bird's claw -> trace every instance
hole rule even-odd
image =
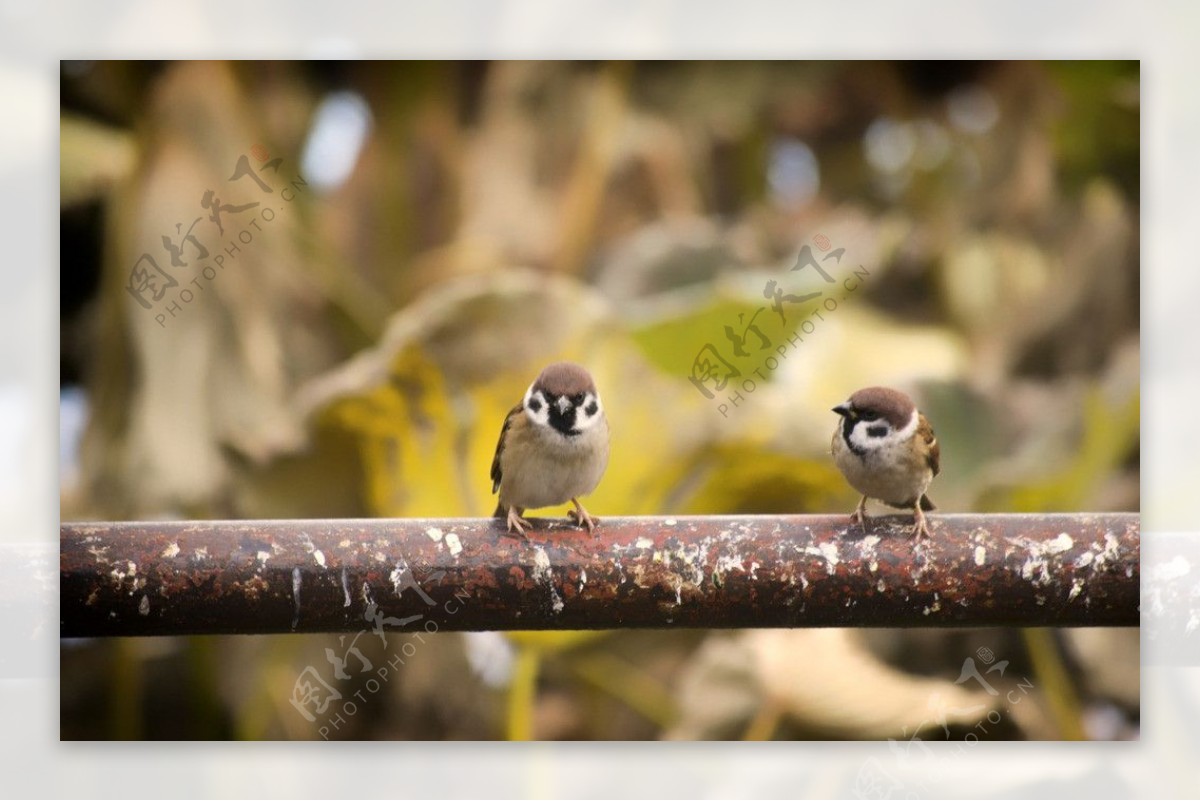
[[[590,515],[576,499],[572,499],[575,508],[567,511],[568,517],[573,520],[576,525],[581,527],[586,526],[589,532],[596,537],[595,530],[596,526],[600,523],[600,519]]]
[[[522,517],[515,507],[510,507],[507,516],[507,529],[510,534],[515,531],[518,537],[524,540],[529,540],[525,532],[525,527],[532,527],[531,523]]]
[[[866,527],[867,517],[865,508],[866,500],[865,495],[860,501],[857,507],[850,515],[850,522],[861,524],[865,532]]]
[[[931,539],[931,535],[926,518],[922,511],[918,507],[915,511],[914,518],[914,541],[919,542],[925,539]]]

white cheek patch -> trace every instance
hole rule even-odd
[[[859,420],[854,423],[850,436],[850,442],[857,449],[861,451],[871,451],[881,449],[897,439],[895,433],[890,430],[890,426],[884,421],[873,421]],[[886,426],[889,432],[884,436],[878,437],[869,436],[868,429],[875,426]]]
[[[582,404],[576,408],[574,430],[582,432],[592,428],[601,418],[603,414],[602,406],[599,397],[593,393],[589,392],[585,396]]]
[[[858,449],[864,451],[874,451],[888,448],[905,441],[913,435],[918,423],[918,416],[915,410],[907,424],[900,430],[892,430],[886,420],[860,420],[856,422],[851,432],[850,441]],[[869,429],[882,426],[889,430],[884,436],[874,436],[869,435]]]
[[[549,426],[549,407],[542,391],[535,391],[532,384],[525,395],[523,402],[524,412],[533,423],[543,426]]]

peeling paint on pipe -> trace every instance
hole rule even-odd
[[[842,516],[789,516],[605,518],[595,538],[560,521],[537,520],[528,542],[505,535],[500,523],[489,519],[416,519],[67,523],[61,527],[60,580],[62,637],[357,631],[373,627],[451,631],[703,627],[1138,626],[1140,520],[1137,514],[1082,514],[1037,515],[942,515],[931,518],[933,539],[915,545],[907,516],[872,519],[865,529]]]

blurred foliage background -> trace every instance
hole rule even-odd
[[[61,507],[63,519],[488,515],[494,506],[487,473],[501,419],[545,362],[566,357],[589,366],[605,399],[614,435],[609,471],[587,507],[602,515],[851,511],[857,499],[828,458],[833,405],[861,386],[886,383],[912,391],[939,431],[943,468],[930,493],[944,511],[1138,510],[1139,498],[1139,68],[1137,62],[641,62],[235,63],[63,62],[61,81]],[[288,702],[304,668],[332,673],[324,649],[343,646],[334,635],[64,641],[61,652],[62,738],[895,738],[898,750],[927,739],[1135,737],[1139,720],[1137,630],[987,631],[687,631],[426,635],[401,672],[324,734]],[[709,380],[710,399],[690,379],[705,345],[756,381],[736,405]],[[999,697],[956,679],[982,648],[1009,664],[989,677]],[[360,639],[363,656],[382,665],[411,635]],[[837,309],[814,302],[770,304],[773,287],[796,296],[829,289]],[[267,222],[258,181],[293,196]],[[823,261],[835,284],[795,265],[807,245]],[[202,199],[211,188],[224,208],[220,233]],[[797,334],[804,339],[772,368],[764,358]],[[209,279],[199,250],[230,254]],[[245,154],[257,181],[236,168]]]

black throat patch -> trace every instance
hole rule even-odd
[[[557,398],[548,397],[548,419],[551,427],[566,437],[578,436],[581,432],[574,430],[577,408],[572,404],[565,413],[560,412],[557,403]]]
[[[865,458],[866,454],[866,449],[855,445],[851,438],[851,435],[857,422],[861,422],[847,416],[842,420],[842,437],[847,447],[854,453],[861,458]]]

